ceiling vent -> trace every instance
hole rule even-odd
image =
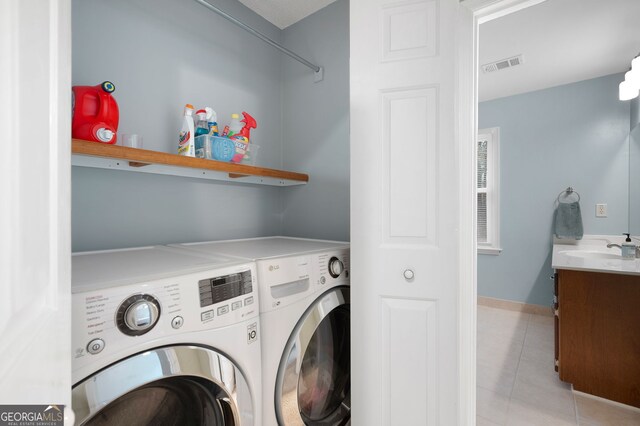
[[[518,55],[516,56],[505,59],[482,65],[481,67],[484,73],[486,73],[503,70],[509,68],[519,65],[523,63],[523,55]]]

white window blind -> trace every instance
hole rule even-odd
[[[499,240],[499,128],[494,128],[479,130],[477,142],[477,238],[478,252],[484,254],[499,254],[501,250]]]
[[[478,243],[487,243],[487,230],[488,226],[487,219],[487,178],[488,172],[487,168],[488,164],[488,140],[485,138],[481,138],[478,142],[477,180],[477,239]]]

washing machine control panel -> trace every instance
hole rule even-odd
[[[123,333],[130,336],[138,336],[149,332],[156,324],[159,318],[161,311],[160,304],[156,298],[148,294],[137,294],[131,296],[121,303],[116,313],[116,324],[119,330]]]
[[[239,273],[232,274],[199,280],[200,306],[205,307],[211,305],[216,304],[248,294],[253,292],[251,271],[247,270]]]
[[[106,364],[120,357],[131,355],[131,351],[139,351],[164,344],[199,341],[201,332],[209,330],[220,329],[258,317],[259,309],[255,263],[243,263],[184,275],[164,278],[73,294],[72,318],[73,370],[81,370],[89,364],[94,365],[97,360]]]

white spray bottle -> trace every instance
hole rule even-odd
[[[178,154],[186,156],[195,157],[194,128],[193,112],[194,108],[191,104],[186,104],[184,110],[184,117],[179,137]]]

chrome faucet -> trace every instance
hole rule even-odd
[[[635,256],[636,258],[640,258],[640,245],[636,245],[635,248]],[[615,244],[609,243],[611,244],[607,244],[607,248],[617,247],[618,248],[622,250],[622,249],[621,245],[617,244]]]

